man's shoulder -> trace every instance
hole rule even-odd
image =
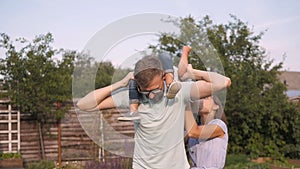
[[[195,82],[190,81],[186,81],[184,82],[178,82],[181,84],[181,88],[180,91],[183,92],[189,92],[192,86],[192,84]]]

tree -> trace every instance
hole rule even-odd
[[[190,16],[176,20],[170,20],[180,28],[180,35],[168,34],[162,34],[158,46],[150,46],[156,50],[165,49],[175,54],[179,52],[183,45],[191,44],[192,50],[189,60],[193,67],[223,73],[230,77],[232,81],[232,86],[227,92],[225,112],[228,118],[229,136],[230,135],[228,153],[244,153],[248,154],[253,158],[260,156],[269,156],[275,158],[280,158],[284,156],[294,158],[300,158],[300,138],[299,121],[300,113],[295,104],[289,102],[285,94],[286,88],[277,77],[283,63],[273,64],[273,60],[268,60],[265,49],[258,45],[265,32],[255,35],[248,25],[234,16],[230,17],[234,20],[226,24],[214,24],[212,20],[207,16],[197,22],[193,17]]]
[[[98,67],[97,71],[95,84],[95,88],[100,88],[112,84],[112,80],[115,70],[111,62],[99,62],[101,63],[96,63],[97,68]]]
[[[13,103],[18,106],[21,112],[31,113],[31,115],[41,122],[45,121],[50,117],[59,119],[63,117],[63,110],[57,111],[58,110],[53,111],[55,107],[53,105],[59,102],[63,103],[67,100],[71,100],[71,86],[72,74],[74,65],[73,64],[76,54],[74,51],[69,51],[53,49],[52,45],[53,41],[53,37],[50,33],[38,36],[31,42],[23,38],[19,38],[15,42],[11,41],[8,35],[1,33],[0,47],[6,51],[6,57],[0,60],[1,62],[0,72],[7,84],[9,84],[9,95],[12,102]]]
[[[76,59],[74,66],[73,77],[72,75],[73,81],[72,87],[73,93],[73,97],[76,98],[80,98],[84,96],[89,92],[94,89],[99,88],[112,84],[113,78],[114,75],[116,70],[115,69],[111,62],[97,62],[94,58],[90,57],[88,53],[81,53]]]

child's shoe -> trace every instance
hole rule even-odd
[[[175,81],[173,81],[169,86],[167,90],[167,92],[166,96],[168,99],[172,99],[175,98],[176,95],[181,88],[181,84]]]
[[[118,120],[121,121],[134,121],[139,120],[142,118],[140,117],[138,112],[130,112],[122,114],[123,116],[122,117],[118,117]]]

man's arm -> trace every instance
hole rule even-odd
[[[95,90],[89,93],[78,101],[77,103],[77,107],[82,110],[89,111],[93,111],[98,109],[102,109],[111,108],[115,107],[113,100],[111,96],[112,92],[123,87],[125,87],[127,86],[130,79],[133,79],[133,72],[129,72],[131,73],[128,73],[126,77],[125,77],[121,80],[111,85],[98,89]]]

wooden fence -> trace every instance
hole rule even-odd
[[[9,104],[9,100],[0,100],[0,105],[1,103],[0,110],[0,150],[4,153],[11,152],[16,153],[21,150],[20,149],[20,112],[16,110],[12,110],[12,106]]]
[[[95,143],[86,133],[78,119],[78,114],[72,106],[69,111],[65,113],[65,117],[59,123],[55,122],[50,122],[42,125],[42,126],[28,114],[21,113],[20,118],[20,131],[19,129],[20,137],[19,136],[20,144],[19,148],[13,148],[13,150],[19,150],[22,156],[24,163],[35,162],[44,159],[58,161],[78,161],[99,160],[102,158],[109,158],[117,156],[104,150]],[[109,122],[114,129],[131,137],[134,135],[134,128],[132,122],[118,122],[116,118],[120,116],[120,110],[111,109],[111,110],[104,111],[96,118],[105,118],[105,120]],[[5,137],[0,137],[1,144],[0,147],[0,151],[5,151],[9,152],[10,149],[7,149],[2,142]],[[105,134],[105,128],[101,134]],[[8,130],[9,128],[3,130]]]

